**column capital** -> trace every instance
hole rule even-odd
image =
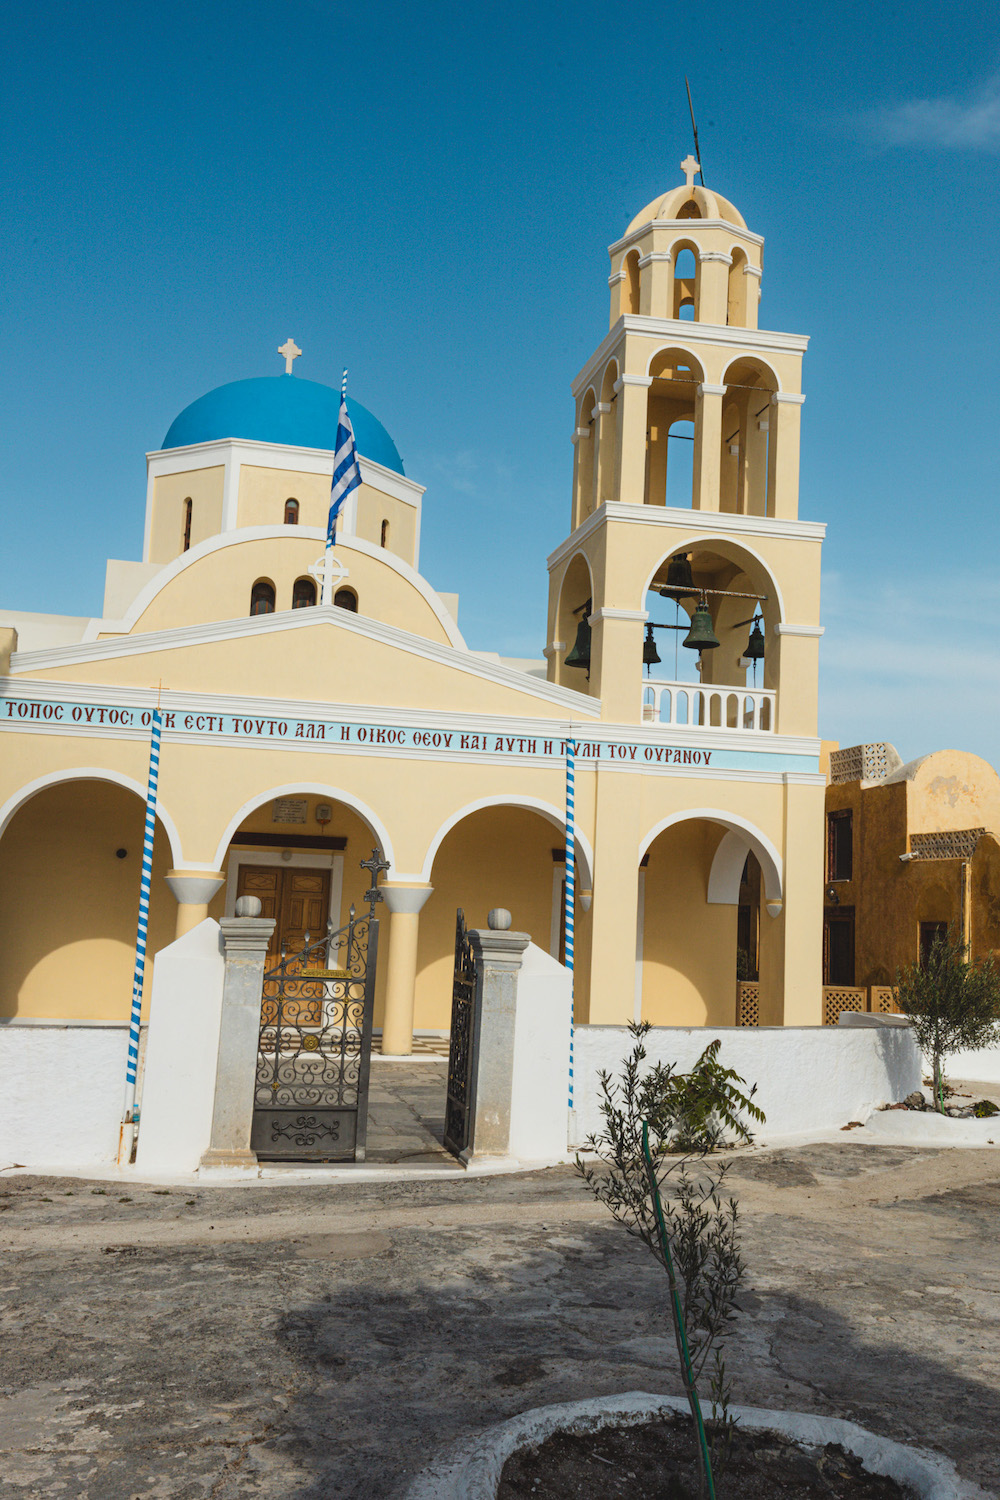
[[[643,268],[647,265],[653,262],[672,262],[673,258],[672,252],[668,251],[650,251],[645,256],[641,256],[638,262],[639,267]]]
[[[222,872],[209,873],[202,871],[190,872],[182,870],[169,870],[165,877],[165,881],[178,903],[186,905],[207,905],[224,882],[226,877]]]
[[[597,414],[608,414],[612,409],[611,403],[598,402],[593,409],[593,413],[596,417]]]
[[[724,396],[727,389],[726,385],[703,383],[698,384],[697,393],[702,396]]]
[[[589,426],[587,427],[579,427],[575,429],[571,437],[571,442],[575,444],[582,440],[589,439],[591,435],[591,430]]]
[[[780,392],[773,392],[770,399],[770,404],[777,406],[783,404],[802,406],[806,398],[804,394],[800,394]]]
[[[593,626],[603,620],[621,620],[631,622],[645,623],[649,617],[648,611],[609,607],[601,607],[588,616],[588,622]]]
[[[762,268],[748,262],[743,269],[743,275],[752,276],[758,278],[762,278]]]
[[[723,263],[730,266],[733,264],[733,257],[724,252],[707,250],[699,252],[699,259],[702,263],[709,262],[716,262]]]
[[[634,386],[638,387],[649,388],[653,383],[652,377],[623,373],[614,384],[613,389],[617,393],[625,386]]]
[[[435,888],[430,884],[396,885],[386,883],[379,887],[386,905],[391,914],[417,915]]]

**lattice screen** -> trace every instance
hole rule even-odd
[[[971,829],[920,833],[912,834],[910,840],[911,853],[919,859],[970,859],[973,855],[979,839],[986,831],[984,827]]]
[[[881,742],[855,746],[832,752],[830,758],[830,777],[832,785],[854,781],[881,781],[902,764],[900,757],[892,744]]]
[[[823,991],[823,1025],[838,1025],[839,1014],[843,1011],[865,1012],[867,1008],[867,991],[863,988],[855,988],[824,986]]]
[[[895,990],[888,986],[871,986],[870,993],[870,1009],[872,1013],[881,1014],[894,1014],[898,1013]]]
[[[738,1026],[760,1026],[760,984],[756,981],[737,981],[736,1021]]]

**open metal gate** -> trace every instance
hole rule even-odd
[[[477,1005],[477,972],[475,959],[465,925],[464,913],[460,908],[457,913],[451,1025],[444,1138],[444,1146],[457,1156],[472,1146],[474,1099],[475,1060],[477,1043],[476,1019]]]
[[[369,914],[358,917],[352,905],[348,925],[312,941],[306,932],[304,949],[290,956],[283,951],[279,964],[264,974],[251,1145],[259,1159],[323,1162],[365,1159],[370,1060],[379,921],[374,916],[375,902],[383,898],[376,888],[377,872],[373,872]]]

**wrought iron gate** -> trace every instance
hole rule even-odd
[[[445,1147],[457,1156],[472,1145],[472,1133],[476,1047],[477,975],[475,959],[465,925],[464,913],[460,908],[457,913],[451,1025],[444,1141]]]
[[[358,917],[352,905],[348,925],[311,942],[306,932],[304,949],[288,957],[283,949],[280,963],[264,975],[251,1146],[259,1159],[325,1161],[365,1159],[368,1090],[379,923],[372,913],[379,898],[373,874],[370,914]]]

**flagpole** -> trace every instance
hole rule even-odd
[[[118,1165],[130,1163],[137,1122],[135,1103],[142,1000],[147,942],[155,828],[162,717],[158,706],[153,712],[147,789],[138,917],[124,1103],[119,1145]]]
[[[565,950],[565,966],[569,970],[571,979],[570,1002],[568,1092],[568,1104],[571,1122],[574,1109],[574,983],[575,859],[575,757],[577,745],[571,733],[566,742],[566,812],[564,906]]]

